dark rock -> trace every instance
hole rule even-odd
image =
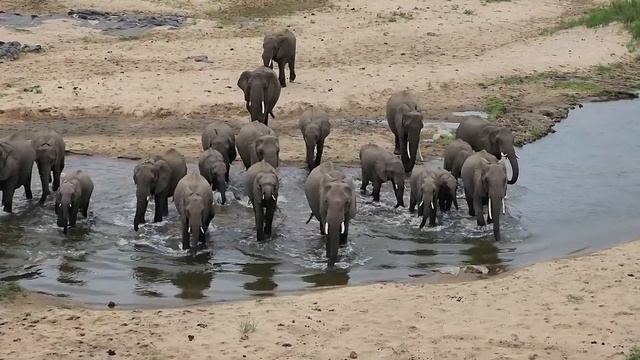
[[[116,352],[114,350],[110,349],[107,352],[107,354],[110,356],[115,356],[116,354]]]
[[[282,343],[282,346],[285,347],[292,347],[292,344],[288,343]]]
[[[196,62],[212,63],[213,62],[209,60],[208,56],[204,55],[197,55],[195,56],[190,56],[185,59],[188,60],[192,60]]]
[[[111,301],[110,301],[107,306],[108,306],[108,308],[112,309],[116,306],[115,302]]]
[[[358,354],[354,351],[351,351],[350,355],[348,356],[352,359],[356,359],[358,358]]]
[[[188,339],[189,341],[193,341],[195,337],[192,335],[188,335]]]

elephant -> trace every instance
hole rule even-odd
[[[313,169],[305,182],[304,191],[311,210],[311,215],[307,223],[314,217],[319,221],[321,234],[326,236],[326,256],[330,267],[334,265],[337,259],[339,245],[347,244],[350,220],[356,217],[356,196],[353,181],[342,173],[330,162],[326,162]]]
[[[161,155],[157,155],[138,164],[134,169],[134,174],[133,178],[136,185],[136,193],[137,203],[134,221],[134,230],[138,232],[139,224],[145,223],[145,215],[148,203],[153,194],[156,207],[155,208],[154,222],[158,222],[162,221],[163,217],[168,215],[168,198],[173,197],[176,186],[180,179],[184,177],[187,173],[186,162],[184,156],[174,149],[169,149]]]
[[[465,196],[469,209],[469,215],[476,217],[478,227],[486,225],[483,212],[483,206],[488,203],[488,212],[487,223],[492,223],[494,237],[496,241],[501,241],[500,226],[500,215],[505,213],[504,203],[507,187],[507,177],[506,168],[503,163],[499,163],[496,157],[484,150],[470,156],[465,162],[462,169],[462,177],[464,188]]]
[[[509,160],[512,171],[512,176],[507,184],[515,184],[519,176],[519,170],[518,157],[515,152],[513,135],[510,129],[506,127],[493,124],[479,117],[472,117],[461,122],[456,132],[456,139],[461,139],[467,142],[476,151],[484,150],[493,155],[499,160],[504,156]]]
[[[63,232],[66,236],[69,227],[75,227],[79,210],[84,218],[88,218],[88,210],[91,197],[94,189],[94,185],[89,175],[79,169],[75,171],[65,175],[59,189],[56,193],[55,202],[55,211],[57,215],[57,226],[63,228]]]
[[[276,169],[279,164],[279,141],[274,131],[264,124],[257,122],[252,122],[242,127],[236,138],[236,145],[241,158],[247,170],[254,164],[262,160],[266,161]]]
[[[191,253],[195,253],[199,242],[204,242],[208,228],[215,214],[213,202],[213,195],[209,183],[202,175],[190,174],[182,177],[176,186],[173,198],[174,203],[180,218],[182,239],[182,250],[191,250]]]
[[[420,134],[423,127],[423,116],[418,108],[415,96],[409,90],[405,90],[396,93],[391,96],[387,103],[386,110],[388,125],[395,138],[395,147],[394,154],[400,155],[406,173],[411,173],[416,161],[416,156],[419,152]]]
[[[410,186],[410,201],[409,212],[412,213],[415,211],[415,206],[418,205],[418,216],[423,217],[419,228],[423,228],[428,218],[430,227],[436,226],[437,209],[439,198],[438,186],[436,182],[436,174],[425,167],[421,167],[413,171],[409,180]]]
[[[42,193],[39,203],[43,204],[48,196],[52,193],[50,190],[57,191],[60,185],[60,180],[61,174],[64,168],[65,160],[65,142],[60,134],[53,130],[48,130],[36,134],[32,141],[32,145],[36,153],[36,162],[38,169],[42,186]],[[53,181],[51,190],[48,187]],[[50,178],[53,172],[53,180]]]
[[[253,207],[255,218],[257,237],[257,241],[264,241],[266,237],[272,236],[272,226],[273,218],[277,205],[279,186],[279,178],[276,169],[270,164],[264,160],[262,160],[250,166],[247,172],[246,192]]]
[[[459,209],[457,198],[457,189],[458,183],[455,177],[450,173],[442,169],[433,170],[438,192],[439,207],[442,212],[449,211],[451,210],[452,204],[458,211]]]
[[[451,172],[451,173],[455,178],[456,180],[460,178],[461,174],[461,170],[464,163],[466,159],[474,153],[473,149],[468,143],[461,139],[457,139],[452,142],[445,148],[444,155],[444,169]]]
[[[16,189],[23,186],[25,191],[25,197],[29,200],[33,198],[31,188],[32,170],[36,157],[36,153],[29,141],[15,134],[0,140],[0,189],[3,193],[2,199],[3,211],[8,213],[12,213],[13,196]]]
[[[305,111],[299,121],[299,127],[302,133],[306,146],[306,161],[309,170],[312,170],[320,164],[323,152],[325,139],[330,133],[331,129],[331,125],[329,121],[328,116],[325,112],[319,109],[312,108]]]
[[[291,82],[295,81],[296,76],[295,69],[296,43],[296,37],[288,28],[273,34],[266,35],[263,41],[263,52],[262,57],[264,66],[273,69],[273,62],[278,63],[279,73],[279,83],[281,87],[286,87],[285,69],[285,65],[288,64],[289,68]]]
[[[229,182],[229,172],[231,163],[236,159],[237,155],[235,143],[235,136],[233,131],[225,122],[217,121],[209,124],[204,130],[201,139],[203,151],[205,151],[211,148],[215,149],[224,157],[224,161],[226,165],[226,174],[225,180]]]
[[[223,206],[226,202],[226,192],[228,180],[228,174],[226,164],[223,155],[218,151],[212,148],[209,148],[200,156],[198,164],[200,175],[204,177],[210,185],[212,190],[216,190],[220,192]]]
[[[361,163],[362,177],[361,193],[365,195],[367,186],[370,181],[373,185],[373,199],[376,203],[380,201],[380,191],[382,183],[389,181],[392,183],[397,202],[394,208],[404,207],[404,201],[405,175],[404,168],[400,160],[395,157],[391,153],[379,146],[374,144],[367,144],[361,147],[359,158]]]
[[[269,67],[261,66],[252,71],[243,71],[236,85],[243,90],[247,111],[250,113],[252,121],[259,121],[268,126],[269,114],[274,119],[273,110],[280,96],[281,88],[276,75]]]

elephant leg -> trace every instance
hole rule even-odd
[[[3,199],[2,197],[3,211],[11,214],[12,210],[12,202],[15,190],[15,184],[12,180],[12,182],[5,183],[5,187],[3,191]]]
[[[341,233],[340,238],[339,245],[346,245],[348,240],[349,221],[345,221],[344,224],[345,230],[344,228],[344,233]]]
[[[466,191],[465,194],[465,198],[468,206],[469,216],[471,216],[471,217],[475,216],[475,211],[474,207],[473,196],[469,195],[466,194]]]
[[[395,142],[394,154],[397,155],[401,155],[400,144],[400,139],[398,135],[396,134],[394,134]]]
[[[160,222],[163,220],[164,200],[166,199],[163,194],[155,194],[154,199],[155,203],[155,207],[154,218],[153,222]]]
[[[324,139],[321,140],[317,142],[317,149],[315,161],[315,166],[319,166],[321,164],[321,160],[323,153],[324,143]]]
[[[365,172],[363,170],[362,175],[362,182],[360,190],[362,195],[366,195],[367,193],[366,189],[370,181],[369,178]]]
[[[225,180],[228,184],[229,182],[230,166],[229,162],[228,164],[227,162],[226,167],[227,170],[225,176]]]
[[[59,189],[60,185],[61,178],[62,166],[58,165],[55,165],[53,169],[53,180],[52,189],[53,191],[57,191]]]
[[[288,64],[290,73],[290,82],[294,82],[296,78],[295,67],[295,54],[293,54],[290,59]]]
[[[322,235],[327,235],[324,230],[324,227],[322,222],[319,223],[320,229],[321,236]]]
[[[279,74],[279,79],[280,85],[282,88],[286,87],[285,67],[285,63],[284,61],[280,61],[278,62]]]
[[[24,185],[23,184],[26,199],[29,200],[33,199],[32,188],[31,190],[32,174],[32,169],[29,169],[26,178]]]
[[[453,200],[453,205],[455,208],[457,212],[459,209],[459,207],[458,202],[456,197],[454,195]]]
[[[190,243],[189,230],[187,222],[183,221],[182,224],[182,250],[186,250],[190,249]]]
[[[380,197],[381,185],[382,185],[381,181],[377,180],[374,180],[373,183],[373,192],[372,190],[373,197],[373,201],[378,202],[380,201]]]
[[[265,222],[264,226],[265,228],[264,232],[266,236],[271,237],[272,233],[272,224],[275,211],[276,207],[274,203],[273,205],[271,205],[267,206],[265,214]]]
[[[163,216],[168,216],[169,214],[168,198],[166,195],[163,200],[162,207],[163,205]]]
[[[414,195],[412,194],[410,194],[410,199],[409,212],[413,214],[415,211],[415,206],[417,205],[417,201]]]
[[[81,208],[81,212],[84,218],[88,218],[88,212],[89,202],[87,201]]]
[[[78,207],[75,205],[74,204],[70,210],[69,219],[69,226],[72,227],[76,225],[78,212]]]
[[[263,206],[254,204],[254,211],[256,227],[257,236],[257,240],[260,241],[264,241],[265,237],[264,230],[264,216],[262,207]]]
[[[51,169],[47,167],[46,169],[44,164],[38,163],[37,165],[40,178],[41,182],[42,194],[38,203],[43,204],[50,193],[49,187],[50,179],[50,175]],[[26,187],[25,190],[26,192]]]
[[[434,227],[436,226],[437,208],[437,204],[434,204],[433,209],[430,205],[429,208],[429,225],[430,227]],[[425,206],[427,205],[426,203]]]
[[[485,226],[486,224],[484,217],[482,200],[480,198],[476,197],[475,197],[473,202],[474,210],[478,226]]]

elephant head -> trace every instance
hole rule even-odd
[[[505,213],[504,203],[504,199],[506,195],[507,187],[507,174],[504,164],[489,164],[482,167],[481,172],[481,186],[488,199],[488,214],[490,222],[493,224],[493,232],[496,241],[500,241],[501,237],[500,232],[500,215]]]
[[[276,169],[279,165],[279,141],[277,137],[272,135],[263,135],[256,139],[254,143],[252,155],[256,157],[252,160],[252,164],[253,163],[264,160]]]
[[[254,184],[254,198],[264,207],[273,204],[277,202],[278,194],[278,188],[279,184],[278,179],[276,174],[264,172],[257,175],[256,180]]]
[[[491,149],[490,153],[494,154],[498,160],[505,156],[509,161],[512,171],[512,177],[508,182],[508,184],[515,184],[519,175],[519,169],[518,158],[515,152],[514,141],[511,130],[505,127],[497,127],[492,130],[490,137],[491,145]]]
[[[11,144],[4,142],[0,142],[0,180],[4,180],[12,174],[7,173],[11,171],[6,167],[8,159],[12,151],[16,150]]]
[[[226,191],[227,187],[226,176],[227,171],[225,163],[216,163],[210,170],[209,178],[212,179],[211,187],[215,191],[219,191],[221,195],[222,204],[224,205],[226,202]]]
[[[356,206],[355,191],[352,184],[343,181],[343,179],[331,179],[331,174],[328,174],[328,181],[323,186],[320,210],[324,232],[327,238],[326,247],[326,256],[330,267],[334,265],[337,259],[339,244],[345,241],[348,234],[349,220],[355,217]]]
[[[278,51],[278,43],[276,37],[266,37],[263,43],[263,51],[262,55],[263,65],[268,68],[273,69],[273,59],[276,58]]]
[[[210,141],[209,146],[203,150],[205,151],[209,148],[216,150],[223,156],[224,160],[227,164],[231,163],[234,159],[230,159],[230,154],[234,147],[231,139],[223,136],[214,136]]]
[[[400,153],[405,172],[410,173],[414,167],[419,149],[420,135],[423,125],[423,116],[418,110],[408,111],[408,108],[405,104],[403,107],[407,109],[406,111],[399,110],[396,116],[402,118],[396,120],[396,123],[401,123],[402,127],[398,127],[398,135],[400,139],[401,153]]]
[[[198,243],[202,237],[203,238],[206,231],[203,225],[207,223],[204,201],[200,195],[196,193],[192,193],[184,199],[184,216],[186,221],[189,237],[189,249],[194,253],[198,247]]]
[[[403,164],[398,158],[393,158],[385,162],[378,162],[376,165],[376,172],[378,177],[383,181],[391,181],[392,183],[397,202],[394,208],[403,207],[405,206],[403,196],[404,198],[405,179],[406,177]]]
[[[253,71],[244,71],[239,78],[237,85],[243,90],[247,109],[251,116],[251,121],[260,121],[266,124],[268,121],[268,116],[274,104],[270,104],[267,99],[279,96],[280,86],[276,77],[272,70],[267,68],[264,68]]]
[[[430,176],[426,176],[423,180],[420,186],[420,194],[421,192],[420,202],[418,206],[418,216],[423,217],[419,227],[423,228],[429,218],[430,222],[429,226],[435,226],[436,207],[438,203],[438,189],[434,178]]]
[[[78,199],[76,199],[80,185],[77,181],[72,180],[63,182],[56,195],[55,206],[55,211],[57,215],[57,226],[63,228],[63,232],[66,236],[70,223],[70,217],[73,216],[72,211],[77,208],[76,203]]]
[[[147,209],[148,203],[152,196],[167,190],[169,186],[171,171],[169,165],[165,160],[148,160],[136,166],[134,170],[134,174],[133,178],[136,185],[136,197],[137,201],[134,222],[134,230],[138,232],[139,224],[145,223],[145,214]],[[163,204],[156,204],[156,206],[163,206]]]

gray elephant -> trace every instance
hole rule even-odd
[[[32,145],[36,153],[36,162],[40,177],[42,188],[42,194],[40,200],[41,204],[45,202],[47,196],[51,194],[51,190],[57,191],[60,185],[61,175],[64,168],[65,160],[65,142],[60,134],[53,130],[47,130],[36,134],[32,141]],[[49,189],[49,185],[52,181],[52,190]]]
[[[3,193],[2,199],[3,211],[11,214],[12,210],[13,195],[16,189],[23,186],[25,191],[25,195],[27,199],[32,199],[31,183],[33,164],[36,158],[36,153],[29,141],[15,134],[0,140],[0,189]]]
[[[478,117],[472,117],[461,122],[456,132],[456,138],[464,140],[476,151],[484,150],[493,155],[499,160],[504,156],[509,160],[512,170],[512,177],[508,183],[515,184],[519,175],[519,169],[518,158],[515,152],[513,135],[510,129],[506,127],[492,124],[485,120]]]
[[[279,180],[276,169],[266,161],[262,160],[252,165],[247,172],[246,193],[253,207],[258,241],[263,241],[267,237],[272,236],[272,226],[273,218],[277,205],[279,186]]]
[[[304,185],[304,192],[312,212],[307,224],[313,216],[319,221],[321,234],[326,236],[326,254],[329,266],[333,266],[337,259],[339,245],[347,244],[350,220],[356,216],[356,197],[353,181],[338,170],[331,161],[319,165],[311,171]]]
[[[465,162],[462,169],[462,177],[466,199],[469,209],[469,216],[476,216],[477,226],[483,226],[488,222],[493,224],[493,232],[496,241],[500,241],[501,237],[500,232],[500,215],[505,213],[504,204],[504,199],[506,195],[507,185],[507,177],[506,168],[503,163],[498,163],[496,157],[483,150],[469,157]],[[487,222],[484,220],[483,205],[488,205],[488,213]]]
[[[373,185],[373,200],[377,202],[380,201],[380,192],[382,183],[389,181],[392,183],[397,202],[395,208],[402,206],[404,207],[404,200],[403,200],[405,184],[405,172],[401,161],[392,154],[378,145],[372,144],[367,144],[361,147],[359,158],[361,163],[362,177],[361,193],[366,195],[366,188],[370,181]]]
[[[468,143],[461,139],[457,139],[452,142],[445,148],[444,155],[444,169],[451,172],[452,175],[457,179],[459,179],[461,175],[461,170],[464,163],[466,159],[474,153],[473,149]]]
[[[420,134],[423,127],[423,117],[417,106],[417,101],[414,94],[407,90],[393,94],[387,102],[386,111],[388,124],[395,138],[395,147],[394,154],[399,154],[406,172],[410,173],[415,165],[416,157],[419,152]]]
[[[243,163],[247,169],[252,165],[262,160],[266,161],[276,169],[279,165],[279,141],[274,131],[264,124],[257,122],[252,122],[242,127],[236,138],[236,145]]]
[[[459,209],[457,198],[457,189],[458,183],[455,177],[447,171],[440,169],[434,169],[433,171],[434,177],[438,191],[438,204],[442,212],[451,210],[452,204],[458,211]]]
[[[309,170],[312,170],[321,163],[324,146],[324,142],[326,138],[330,133],[331,127],[327,113],[319,109],[311,108],[305,111],[299,121],[299,127],[303,136],[306,146],[306,161]]]
[[[273,62],[278,63],[279,73],[279,83],[282,87],[286,87],[285,67],[288,63],[290,74],[290,80],[291,82],[295,81],[296,76],[295,69],[296,45],[296,37],[288,28],[273,34],[266,35],[263,41],[263,52],[262,57],[264,66],[273,69]]]
[[[181,178],[176,186],[173,199],[175,206],[180,217],[183,250],[190,250],[195,253],[199,242],[204,242],[208,228],[215,214],[213,203],[213,194],[209,184],[203,176],[194,174],[190,174]]]
[[[222,154],[218,151],[212,148],[209,148],[200,156],[198,164],[200,175],[204,177],[210,185],[212,190],[216,190],[220,192],[223,206],[226,202],[226,193],[228,178],[227,168]]]
[[[69,227],[75,227],[79,210],[84,218],[88,218],[88,210],[91,197],[94,189],[94,185],[89,175],[79,170],[75,171],[65,175],[59,189],[56,193],[55,202],[55,211],[57,215],[57,226],[63,228],[63,232],[66,236]]]
[[[224,158],[227,170],[226,175],[226,181],[229,182],[229,172],[231,163],[235,160],[237,155],[235,143],[235,136],[233,130],[225,123],[220,121],[216,121],[209,124],[204,130],[201,139],[203,151],[205,151],[211,148],[217,150]]]
[[[162,221],[163,217],[168,215],[168,198],[173,196],[176,187],[179,180],[185,176],[187,172],[186,162],[183,155],[174,149],[170,149],[161,155],[157,155],[138,164],[134,169],[134,174],[133,178],[136,185],[136,196],[137,200],[136,211],[134,221],[134,230],[138,232],[139,224],[145,224],[145,215],[150,198],[153,196],[155,203],[155,209],[154,222],[158,222]]]
[[[281,88],[275,73],[268,67],[261,66],[252,71],[246,71],[242,72],[237,84],[243,91],[247,110],[250,113],[252,121],[259,121],[268,126],[269,114],[274,119],[273,110],[280,96]]]
[[[413,172],[409,180],[410,188],[410,199],[409,212],[411,213],[415,212],[416,204],[418,207],[418,216],[423,217],[419,228],[423,228],[428,218],[430,227],[436,226],[437,209],[439,199],[438,197],[439,193],[435,173],[425,167],[420,167]]]

